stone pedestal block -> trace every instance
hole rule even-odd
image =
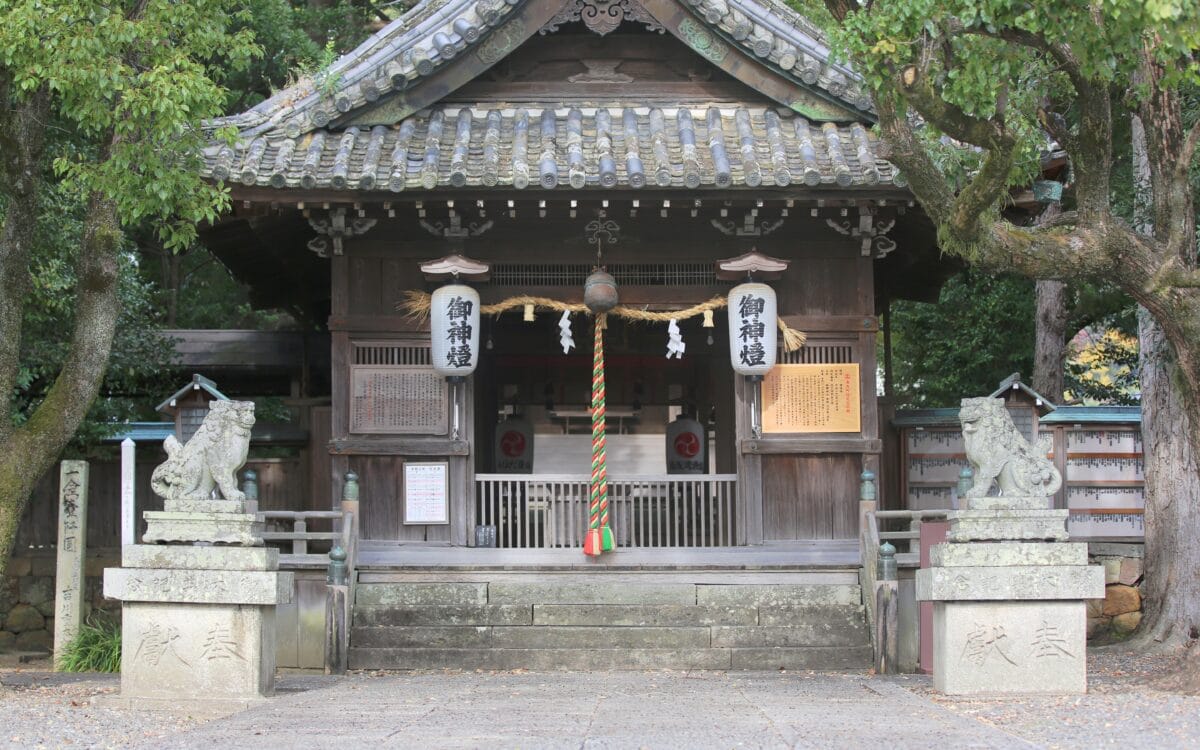
[[[124,567],[105,569],[104,595],[122,600],[122,675],[120,696],[109,701],[115,705],[136,708],[182,708],[211,715],[234,712],[274,694],[275,651],[275,606],[291,601],[294,574],[278,571],[278,551],[264,548],[133,545],[123,548]]]
[[[146,543],[163,542],[197,542],[259,546],[264,545],[261,536],[262,524],[258,523],[255,514],[216,512],[148,511],[143,514],[147,524],[147,530],[143,538]]]
[[[182,707],[199,698],[209,703],[224,702],[235,704],[254,702],[274,695],[275,650],[275,605],[199,604],[172,602],[124,602],[122,608],[122,637],[121,698],[135,702],[141,700],[151,704],[173,703]]]
[[[1104,571],[1098,566],[1074,565],[1027,565],[1000,567],[937,567],[918,570],[916,576],[916,599],[923,601],[968,600],[975,601],[998,600],[1058,600],[1099,598],[1105,596]]]
[[[1034,540],[1057,541],[1068,541],[1066,526],[1068,510],[1030,510],[994,509],[979,510],[953,511],[947,514],[950,527],[947,537],[950,542],[991,541],[1000,540],[1015,541]],[[1011,502],[1017,499],[1007,498]]]
[[[1086,608],[1082,601],[946,601],[934,603],[934,687],[947,694],[1054,694],[1086,692]]]

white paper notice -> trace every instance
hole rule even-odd
[[[405,501],[404,524],[448,524],[448,503],[447,480],[448,465],[444,463],[406,463],[404,471],[404,493]]]

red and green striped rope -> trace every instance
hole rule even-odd
[[[609,523],[606,462],[606,405],[605,372],[603,349],[603,315],[595,315],[594,352],[591,407],[592,411],[592,455],[589,510],[589,526],[584,545],[585,554],[594,556],[615,548],[615,541]]]

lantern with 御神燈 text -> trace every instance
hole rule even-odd
[[[431,296],[431,348],[432,366],[437,373],[448,378],[461,378],[473,373],[478,363],[480,331],[480,297],[475,290],[465,284],[449,284],[436,289]]]
[[[728,296],[728,315],[731,364],[736,373],[748,376],[761,378],[775,365],[777,345],[777,305],[775,292],[769,285],[757,282],[749,282],[733,287]]]

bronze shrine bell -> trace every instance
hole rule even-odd
[[[605,313],[617,306],[619,299],[616,282],[613,276],[601,268],[596,268],[585,281],[583,298],[586,306],[595,314]]]

